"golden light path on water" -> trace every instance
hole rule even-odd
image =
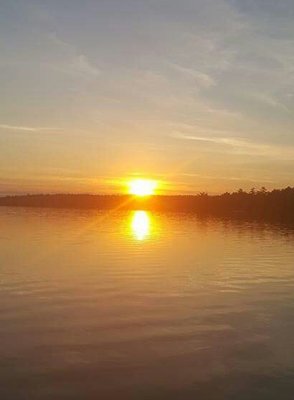
[[[132,217],[131,222],[131,228],[133,235],[137,240],[142,241],[146,239],[150,236],[151,230],[151,220],[150,213],[141,210],[139,211],[135,211]]]

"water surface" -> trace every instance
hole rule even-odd
[[[141,211],[125,213],[110,212],[7,208],[2,207],[0,213],[0,398],[17,400],[34,399],[118,399],[122,400],[143,399],[294,399],[294,261],[293,230],[285,226],[203,219],[187,214],[154,214]]]

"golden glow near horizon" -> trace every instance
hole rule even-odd
[[[149,213],[145,211],[135,211],[132,218],[131,223],[131,227],[134,237],[139,241],[141,241],[145,239],[150,235],[151,219]]]
[[[129,193],[133,195],[142,197],[147,196],[153,195],[155,194],[155,190],[158,185],[157,181],[146,179],[134,179],[129,182]]]

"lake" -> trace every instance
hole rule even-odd
[[[178,213],[154,214],[142,211],[126,212],[112,212],[9,208],[1,207],[0,215],[0,398],[4,400],[83,399],[121,400],[186,399],[259,399],[293,399],[294,387],[294,232],[291,227],[263,223],[203,218],[190,214]]]

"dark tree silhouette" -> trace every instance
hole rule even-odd
[[[152,210],[193,212],[204,215],[213,215],[237,217],[272,218],[294,219],[294,188],[288,187],[284,189],[268,191],[264,186],[259,189],[253,188],[248,192],[241,189],[235,192],[218,195],[209,195],[205,192],[201,192],[197,195],[155,196],[140,198],[128,195],[106,195],[74,194],[33,195],[13,196],[0,197],[0,206],[44,207],[65,208],[82,208],[111,209],[143,209]]]

